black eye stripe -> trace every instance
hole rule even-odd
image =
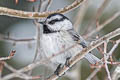
[[[55,24],[53,23],[60,21],[57,19],[53,20],[49,21],[51,22],[47,22],[50,24]]]
[[[56,19],[52,20],[49,22],[47,23],[51,24],[54,24],[55,22],[59,22],[64,20],[66,18],[62,18],[60,19]]]

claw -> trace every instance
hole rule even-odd
[[[61,68],[61,64],[59,64],[54,73],[55,75],[59,76],[59,73]]]
[[[61,69],[61,65],[63,64],[59,64],[57,68],[54,72],[55,75],[59,76],[59,73]],[[68,67],[70,66],[70,61],[69,61],[71,57],[67,57],[69,58],[66,58],[65,66]]]
[[[69,61],[71,57],[69,57],[66,59],[65,66],[68,67],[70,66],[70,61]]]

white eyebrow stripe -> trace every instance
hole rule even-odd
[[[47,21],[51,21],[56,19],[60,20],[62,17],[63,16],[56,15],[52,17],[47,20]]]

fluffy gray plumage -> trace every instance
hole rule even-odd
[[[51,60],[50,59],[51,63],[59,65],[57,64],[65,64],[66,60],[66,58],[75,56],[78,53],[84,48],[87,46],[85,40],[79,35],[75,31],[73,28],[73,26],[71,22],[68,18],[61,14],[55,13],[56,14],[49,15],[44,22],[40,22],[43,26],[43,34],[40,39],[41,45],[41,49],[40,56],[38,56],[42,59],[43,58],[47,58],[65,49],[70,47],[75,44],[76,44],[77,41],[80,40],[80,43],[75,46],[74,48],[70,49],[59,55],[55,57],[54,56]],[[90,53],[88,53],[85,57],[91,64],[95,64],[95,63],[100,61],[97,57]]]

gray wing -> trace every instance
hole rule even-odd
[[[74,31],[76,30],[72,29],[67,31],[69,32],[69,33],[74,41],[76,41],[76,42],[80,40],[80,43],[79,43],[83,48],[87,47],[87,44],[85,40],[76,32]],[[100,59],[93,55],[94,54],[89,53],[85,55],[85,57],[91,64],[95,64],[95,63],[100,61]]]
[[[87,47],[87,44],[85,40],[76,32],[74,31],[76,30],[72,29],[67,31],[69,32],[69,33],[74,41],[76,41],[76,42],[80,40],[80,43],[79,43],[83,48]]]

